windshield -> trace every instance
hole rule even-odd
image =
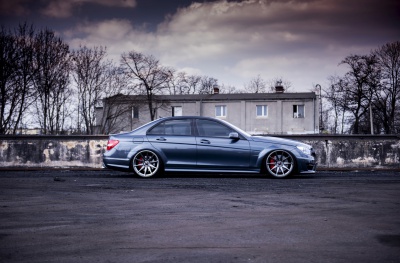
[[[219,120],[221,121],[228,125],[232,128],[236,130],[243,135],[247,137],[250,137],[253,136],[239,128],[228,122],[224,120]]]

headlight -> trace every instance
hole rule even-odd
[[[308,155],[311,155],[311,148],[304,146],[295,146],[300,150],[305,154]]]

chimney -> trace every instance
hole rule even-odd
[[[284,87],[282,85],[282,81],[280,80],[276,82],[275,89],[276,93],[283,93],[284,91]]]
[[[213,94],[219,94],[219,89],[217,85],[214,85],[213,88]]]

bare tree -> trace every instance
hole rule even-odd
[[[175,71],[171,71],[172,75],[172,77],[168,83],[169,93],[171,95],[193,94],[198,94],[202,89],[202,84],[204,84],[203,80],[207,78],[208,77],[203,77],[196,75],[190,75],[185,72],[180,72],[176,73]]]
[[[237,89],[236,88],[235,86],[227,85],[223,85],[222,84],[220,93],[230,94],[234,94],[241,93],[241,91]]]
[[[61,40],[61,38],[55,36],[54,32],[47,29],[41,31],[35,36],[34,61],[34,71],[35,69],[34,83],[38,98],[35,104],[38,121],[42,128],[44,134],[57,134],[61,132],[63,128],[63,119],[62,119],[64,107],[63,106],[70,97],[68,92],[70,67],[69,50],[68,45]]]
[[[167,83],[167,86],[169,90],[169,94],[172,95],[193,94],[190,92],[192,92],[191,88],[192,88],[190,80],[191,80],[191,76],[189,75],[185,72],[175,72],[177,71],[171,69],[169,73],[171,74],[171,79],[170,77]]]
[[[352,133],[357,134],[361,133],[362,120],[367,119],[369,111],[368,110],[372,103],[372,92],[377,86],[379,82],[379,72],[377,69],[377,62],[374,56],[362,55],[364,56],[356,55],[352,55],[345,58],[340,64],[346,64],[350,69],[345,75],[342,81],[345,83],[345,92],[347,93],[349,100],[345,108],[352,113],[353,120]]]
[[[154,120],[157,108],[154,95],[163,94],[167,88],[167,84],[170,80],[172,76],[171,69],[160,65],[159,61],[152,56],[148,56],[138,52],[132,51],[131,52],[122,54],[121,59],[121,65],[122,67],[134,83],[135,88],[138,94],[146,94],[147,103],[150,114],[151,120]]]
[[[4,134],[9,132],[12,120],[14,119],[14,111],[17,106],[17,102],[19,95],[17,91],[16,87],[13,82],[14,74],[17,67],[15,63],[17,56],[17,47],[15,39],[11,33],[11,32],[2,27],[0,33],[0,101],[0,134]]]
[[[333,118],[333,124],[330,129],[330,132],[335,134],[338,133],[343,134],[345,131],[346,121],[346,117],[349,113],[348,109],[349,97],[348,99],[349,94],[345,91],[349,89],[346,85],[347,83],[343,81],[344,80],[337,76],[333,76],[329,77],[331,85],[328,88],[323,90],[325,94],[324,94],[323,98],[325,98],[329,106],[325,106],[325,110],[328,115]],[[325,121],[325,126],[329,127],[329,123]]]
[[[166,85],[168,89],[169,95],[174,95],[181,94],[182,86],[183,84],[184,86],[184,81],[185,73],[183,72],[178,72],[177,74],[176,70],[172,69],[168,72],[170,75],[170,77],[167,82]]]
[[[184,79],[186,79],[187,87],[187,93],[190,94],[198,94],[201,89],[202,81],[202,77],[197,75],[189,75]]]
[[[81,45],[79,49],[72,52],[73,70],[73,76],[77,86],[78,106],[78,111],[77,126],[79,131],[81,127],[81,119],[83,122],[84,130],[86,134],[94,134],[95,132],[96,121],[95,110],[95,104],[101,99],[102,93],[105,87],[108,76],[107,71],[109,67],[109,62],[105,61],[106,53],[106,49],[102,47],[97,47],[89,48]]]
[[[33,47],[33,39],[34,33],[33,26],[28,26],[26,23],[19,26],[17,30],[13,33],[7,30],[2,27],[0,33],[0,134],[10,133],[15,134],[22,120],[23,116],[31,102],[32,90],[31,92],[33,71],[32,67]]]
[[[200,80],[200,87],[198,91],[198,94],[213,94],[215,85],[216,86],[218,86],[218,80],[214,78],[206,76],[202,76]]]
[[[249,93],[272,93],[276,92],[276,87],[278,84],[284,87],[284,91],[288,91],[292,85],[290,81],[284,80],[281,79],[283,78],[275,78],[268,81],[264,80],[260,75],[256,75],[258,76],[252,79],[251,79],[249,83],[244,85],[244,92]]]
[[[16,82],[19,87],[20,95],[21,93],[19,108],[17,111],[17,117],[13,131],[13,135],[14,134],[25,113],[31,105],[35,97],[33,83],[33,79],[35,75],[35,70],[33,66],[34,44],[34,31],[33,26],[28,26],[25,22],[25,24],[19,26],[17,34],[17,42],[19,49],[18,54],[18,63],[17,80]]]
[[[127,119],[122,119],[130,113],[134,114],[133,110],[143,107],[146,103],[142,100],[137,100],[133,101],[128,98],[131,90],[129,86],[128,76],[119,68],[111,64],[110,64],[106,72],[107,76],[106,81],[102,94],[103,99],[96,101],[96,123],[98,127],[98,133],[106,134],[119,132],[120,122],[127,122]],[[134,123],[133,124],[135,115],[130,117],[130,126],[133,127]]]
[[[400,42],[398,41],[392,43],[388,43],[376,49],[373,53],[377,60],[380,70],[382,79],[381,84],[381,88],[373,90],[374,96],[375,97],[374,104],[377,109],[376,115],[379,119],[379,123],[383,123],[383,128],[386,134],[395,133],[400,133],[400,92]]]
[[[258,75],[256,75],[258,76],[250,80],[250,82],[246,85],[244,87],[245,92],[250,93],[266,93],[267,91],[267,84],[265,80],[260,77],[262,76]]]

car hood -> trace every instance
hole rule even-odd
[[[276,137],[264,136],[251,136],[252,140],[256,142],[273,143],[281,144],[285,145],[294,146],[302,145],[306,146],[311,147],[311,146],[298,141],[287,139],[280,138]]]

